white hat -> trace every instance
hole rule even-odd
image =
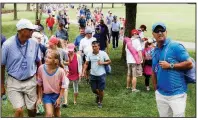
[[[31,21],[26,19],[21,19],[21,21],[20,19],[16,25],[17,29],[17,30],[26,29],[24,28],[31,29],[35,29],[36,27],[37,26],[33,25]]]
[[[88,26],[85,30],[85,34],[92,33],[92,29],[89,27]]]

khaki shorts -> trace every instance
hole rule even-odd
[[[12,104],[14,109],[19,108],[20,108],[26,105],[27,109],[30,110],[35,109],[35,105],[37,98],[36,87],[37,85],[36,78],[35,76],[30,79],[25,81],[21,81],[17,80],[14,78],[10,76],[8,76],[7,81],[7,91],[8,97],[11,103]]]
[[[142,76],[142,68],[141,64],[129,63],[127,64],[128,68],[128,76],[136,77],[141,76]]]

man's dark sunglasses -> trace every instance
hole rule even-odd
[[[154,32],[157,33],[162,32],[162,33],[166,31],[165,29],[155,29]]]

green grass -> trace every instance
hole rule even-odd
[[[77,106],[73,105],[73,92],[72,85],[70,85],[69,94],[69,107],[65,109],[61,109],[62,117],[159,117],[156,105],[155,96],[152,88],[148,93],[145,89],[144,82],[144,77],[139,77],[137,83],[137,88],[142,91],[139,93],[132,93],[125,89],[126,85],[126,76],[127,68],[125,62],[120,60],[122,47],[121,41],[119,44],[119,48],[113,51],[110,48],[110,57],[112,61],[111,68],[112,66],[112,74],[107,76],[106,82],[107,80],[106,86],[102,109],[98,109],[96,104],[94,102],[95,98],[89,86],[83,80],[79,86],[79,96],[77,102]],[[189,84],[186,111],[186,117],[195,117],[196,115],[195,110],[196,112],[196,85],[192,84]],[[8,38],[16,33],[16,26],[15,28],[16,21],[12,20],[13,14],[2,14],[2,33]],[[149,23],[153,20],[154,22],[156,18],[149,17],[148,20],[146,14],[153,15],[151,14],[158,11],[158,9],[155,10],[147,5],[142,4],[137,6],[139,10],[137,20],[142,20],[137,22],[138,27],[143,20],[145,23]],[[2,106],[2,117],[13,117],[13,110],[11,105],[8,101],[8,104]],[[69,31],[70,41],[73,41],[75,37],[79,34],[78,27],[75,25],[71,25]],[[35,13],[31,12],[18,12],[18,18],[27,18],[34,21]],[[176,25],[176,27],[170,27],[171,32],[167,33],[174,38],[176,33],[174,32],[174,28],[180,28],[183,26],[191,26],[190,23],[185,22],[185,24]],[[183,33],[178,34],[178,38],[182,38],[184,34],[189,37],[188,41],[190,41],[190,37],[195,38],[195,34],[193,37],[193,28],[188,28],[192,30],[191,31],[190,36],[186,35],[186,31],[178,30]],[[173,10],[173,5],[168,5],[168,8],[165,8],[166,5],[162,5],[160,11],[163,15],[165,10],[169,9]],[[123,9],[121,5],[119,6],[115,5],[115,11],[120,11],[120,15]],[[176,14],[179,14],[179,12],[173,13],[174,12],[169,12],[172,16],[166,13],[167,17],[172,17]],[[192,57],[195,58],[195,51],[191,50],[189,52]],[[189,5],[176,5],[176,9],[182,9],[182,7]],[[196,15],[192,13],[190,14],[185,14],[182,16],[191,16]],[[168,24],[172,24],[172,21],[170,21],[170,18],[167,18]],[[111,4],[109,8],[105,6],[104,10],[108,10],[111,6]],[[44,16],[42,22],[44,23],[46,16]],[[146,18],[144,19],[139,19],[144,17],[144,13]],[[186,11],[190,11],[190,10],[192,6]],[[25,116],[27,117],[27,112],[25,112]],[[189,18],[189,21],[194,20]],[[42,115],[37,117],[44,117]],[[187,19],[181,19],[185,21]],[[70,13],[75,12],[74,10]],[[149,32],[149,28],[148,30],[147,35]],[[150,5],[153,6],[158,6],[154,5]],[[152,13],[149,13],[150,10]],[[112,45],[109,47],[112,48]]]

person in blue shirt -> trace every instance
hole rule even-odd
[[[36,74],[38,66],[41,64],[41,58],[40,53],[39,46],[37,42],[30,37],[32,37],[33,29],[35,29],[34,25],[29,20],[25,19],[20,19],[16,25],[17,29],[17,34],[9,38],[4,43],[2,47],[1,68],[1,74],[2,72],[1,81],[1,95],[5,94],[5,89],[4,85],[5,77],[5,70],[7,71],[8,75],[6,79],[7,85],[6,89],[9,100],[12,105],[14,110],[15,110],[14,117],[23,117],[23,108],[25,105],[28,110],[28,116],[31,117],[35,117],[36,115],[36,103],[37,99],[36,86],[37,88]]]
[[[85,16],[85,12],[84,8],[81,8],[80,11],[80,17],[81,15]]]
[[[1,34],[1,48],[3,44],[6,40],[6,37]]]
[[[84,15],[81,15],[79,20],[78,21],[80,27],[86,27],[86,20]]]
[[[110,42],[108,42],[110,39],[108,28],[106,25],[105,23],[104,25],[104,20],[100,20],[100,24],[96,26],[96,30],[94,31],[96,31],[93,37],[95,37],[100,44],[100,50],[105,51],[106,48],[108,48],[108,43]],[[108,54],[108,49],[107,52]]]
[[[75,45],[77,50],[79,50],[79,47],[81,39],[83,39],[85,36],[85,27],[81,27],[79,28],[80,32],[80,35],[77,36],[74,42],[74,46]]]
[[[69,40],[69,36],[67,31],[64,27],[64,24],[60,23],[59,24],[58,29],[55,34],[56,37],[64,40]]]
[[[183,70],[187,70],[192,68],[192,61],[189,59],[190,57],[183,45],[173,41],[172,39],[167,37],[167,31],[166,27],[164,23],[155,23],[152,27],[152,33],[157,42],[157,45],[154,50],[152,54],[152,79],[155,91],[157,106],[159,112],[159,116],[162,117],[185,117],[185,113],[187,94],[187,83],[185,82]]]

